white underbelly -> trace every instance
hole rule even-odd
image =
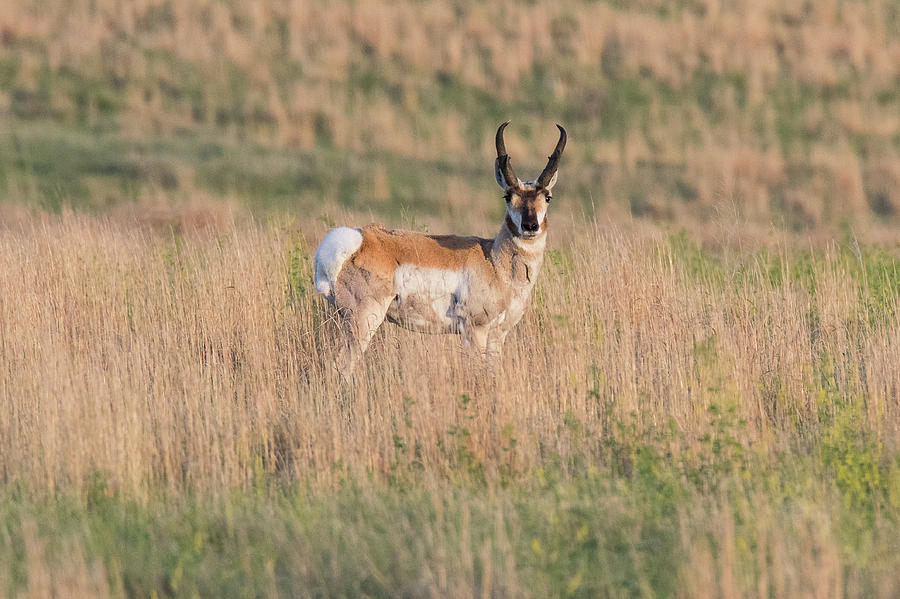
[[[461,297],[468,292],[467,275],[463,272],[407,264],[398,266],[394,275],[394,286],[396,297],[388,309],[387,318],[395,323],[414,330],[430,332],[457,332],[459,323],[458,307]]]

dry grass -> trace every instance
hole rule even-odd
[[[139,225],[70,215],[46,218],[0,233],[0,396],[5,397],[0,425],[0,471],[5,479],[39,493],[79,487],[95,468],[110,474],[118,487],[140,495],[159,485],[221,490],[250,484],[258,468],[295,478],[328,481],[335,463],[359,473],[387,473],[395,463],[416,460],[427,470],[443,477],[454,469],[445,450],[449,431],[466,423],[472,452],[494,472],[504,464],[524,473],[538,467],[542,450],[569,457],[572,442],[559,428],[569,415],[600,435],[612,409],[619,415],[635,412],[642,427],[658,428],[670,420],[693,441],[703,435],[711,403],[734,402],[747,425],[740,441],[769,447],[796,428],[820,423],[816,378],[826,359],[836,394],[861,404],[867,426],[889,445],[898,440],[900,378],[894,364],[900,336],[894,287],[875,308],[848,270],[853,260],[833,247],[821,259],[797,267],[785,258],[741,258],[694,273],[678,249],[657,234],[628,235],[611,226],[577,228],[549,257],[531,310],[508,345],[496,388],[479,391],[455,337],[418,336],[385,326],[354,385],[342,386],[326,367],[333,345],[329,310],[311,288],[309,256],[322,227],[286,223],[232,225],[167,234]],[[504,428],[519,440],[514,452],[503,451]],[[398,449],[393,435],[401,435],[416,454]],[[797,283],[792,268],[812,269]],[[461,394],[471,394],[473,403],[460,408]]]
[[[242,553],[260,526],[279,548],[272,558],[299,580],[342,594],[361,572],[381,572],[383,589],[408,588],[412,596],[471,595],[483,586],[514,595],[555,594],[570,584],[588,589],[678,589],[683,596],[772,594],[792,597],[813,580],[822,586],[810,596],[892,594],[890,550],[897,510],[900,375],[894,358],[900,349],[896,262],[881,250],[831,247],[818,257],[769,250],[715,258],[681,237],[668,238],[651,229],[602,225],[559,225],[529,313],[510,340],[495,386],[473,377],[456,338],[415,335],[388,326],[378,336],[354,382],[344,386],[328,367],[335,331],[328,308],[311,290],[309,257],[323,226],[280,219],[265,223],[200,219],[204,227],[160,228],[133,219],[68,215],[24,217],[0,230],[0,471],[5,488],[31,500],[74,497],[90,506],[105,496],[149,506],[159,519],[173,510],[154,496],[224,498],[247,491],[275,497],[269,507],[227,508],[221,514]],[[33,513],[27,508],[10,526],[28,546],[25,578],[37,597],[71,581],[90,593],[162,588],[110,554],[98,562],[97,536],[115,517],[88,518],[74,536],[60,523],[36,530]],[[566,552],[570,535],[596,543],[575,565],[599,560],[610,537],[622,534],[626,545],[649,535],[674,555],[675,571],[638,565],[639,578],[616,583],[609,564],[569,571],[525,591],[520,577],[555,571],[543,552]],[[303,521],[286,529],[276,489],[299,484],[338,507],[302,508]],[[201,510],[173,528],[189,549],[224,525]],[[176,585],[187,566],[180,560],[160,569]],[[845,509],[863,514],[860,532],[847,533]],[[260,590],[272,583],[270,566],[260,565]],[[517,485],[534,489],[526,502],[509,493]],[[383,536],[380,521],[398,527],[394,541]],[[344,556],[337,562],[319,562],[333,550]],[[643,521],[630,514],[649,501]],[[447,509],[446,519],[420,514]],[[348,480],[360,490],[342,496]]]

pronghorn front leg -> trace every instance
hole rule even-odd
[[[463,331],[463,339],[465,348],[470,360],[477,364],[476,371],[480,372],[479,377],[486,377],[491,380],[496,373],[499,362],[499,353],[505,333],[501,337],[498,344],[495,331],[484,325],[466,327]]]
[[[488,340],[488,327],[475,325],[465,324],[462,330],[463,343],[466,352],[470,357],[482,359],[484,357]]]
[[[500,365],[501,354],[504,343],[509,330],[500,329],[498,328],[491,331],[488,335],[485,352],[485,362],[489,370],[496,373]]]

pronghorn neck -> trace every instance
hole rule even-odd
[[[502,277],[509,282],[529,285],[533,285],[538,271],[542,263],[546,244],[547,231],[544,225],[538,236],[533,239],[524,239],[514,233],[507,217],[495,238],[492,250],[492,260],[495,268]],[[521,266],[528,266],[524,280],[521,275]]]

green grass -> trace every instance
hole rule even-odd
[[[449,179],[469,181],[482,197],[497,197],[489,168],[466,159],[430,161],[350,152],[322,146],[311,151],[277,149],[253,143],[230,141],[214,135],[134,139],[119,134],[83,128],[69,129],[46,123],[16,122],[0,134],[0,194],[10,200],[58,211],[63,205],[96,212],[137,200],[144,194],[159,192],[182,200],[201,190],[215,197],[238,199],[259,215],[308,209],[319,211],[325,206],[366,211],[396,220],[411,208],[422,214],[438,212],[447,201],[445,190]],[[376,169],[383,169],[388,187],[386,197],[373,197],[372,184]]]
[[[441,569],[448,573],[444,585],[493,586],[495,592],[538,597],[670,596],[695,574],[689,559],[699,547],[736,555],[736,564],[716,560],[716,568],[734,568],[737,588],[744,592],[773,583],[783,565],[756,559],[771,549],[755,515],[765,512],[774,519],[766,524],[783,535],[787,564],[809,558],[808,528],[824,518],[833,522],[834,530],[817,531],[840,548],[844,579],[856,581],[860,595],[869,595],[899,561],[900,454],[885,447],[865,430],[852,404],[838,405],[820,431],[770,452],[738,442],[743,425],[728,406],[712,406],[700,449],[687,450],[675,425],[656,429],[640,425],[635,417],[611,418],[606,431],[593,431],[569,417],[564,431],[582,450],[578,459],[567,462],[548,454],[541,469],[516,475],[516,482],[490,481],[464,468],[451,480],[429,479],[412,465],[400,466],[389,480],[356,481],[351,475],[331,491],[260,477],[255,488],[220,497],[161,494],[142,503],[119,495],[99,471],[83,497],[60,496],[36,501],[12,492],[0,499],[0,556],[10,594],[28,585],[27,547],[38,542],[22,523],[34,521],[48,567],[65,562],[73,545],[104,565],[111,587],[135,596],[258,596],[274,593],[319,596],[410,597],[439,594]],[[730,539],[720,527],[725,521],[734,527]],[[444,586],[453,593],[464,587]]]

